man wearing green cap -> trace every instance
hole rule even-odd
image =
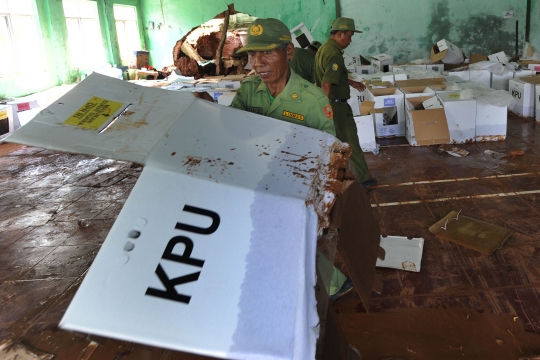
[[[294,72],[310,82],[315,84],[315,55],[322,44],[318,41],[312,41],[305,49],[301,48],[295,48],[294,55],[290,63],[290,67]]]
[[[321,47],[318,51],[315,58],[315,76],[316,84],[321,87],[329,99],[333,110],[336,135],[340,140],[349,144],[352,150],[351,162],[358,179],[365,187],[376,184],[378,180],[370,178],[369,171],[359,142],[357,129],[350,106],[347,102],[350,97],[350,90],[349,85],[360,91],[364,90],[365,86],[361,83],[349,80],[343,57],[344,49],[348,47],[355,32],[362,32],[355,29],[354,19],[339,17],[332,23],[330,37]]]
[[[248,30],[246,45],[236,52],[242,52],[247,51],[251,66],[258,76],[244,79],[230,106],[240,109],[320,130],[335,135],[331,105],[328,98],[320,88],[304,79],[290,69],[289,64],[295,50],[292,43],[289,29],[280,21],[276,19],[262,19],[258,18],[252,23]],[[333,267],[331,301],[352,289],[348,282],[343,289],[346,277],[337,269]],[[203,97],[200,93],[193,93],[198,97]],[[212,102],[213,98],[204,97]],[[337,289],[341,290],[336,294]]]
[[[295,50],[291,40],[290,32],[286,25],[279,20],[270,18],[264,19],[259,18],[252,23],[248,30],[246,45],[236,52],[247,52],[252,67],[258,76],[245,79],[232,102],[231,106],[240,109],[320,130],[335,135],[332,110],[327,97],[319,88],[305,80],[290,69],[289,63],[293,56]]]

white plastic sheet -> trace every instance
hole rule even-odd
[[[518,65],[514,63],[505,63],[489,61],[483,61],[469,65],[469,70],[487,70],[496,75],[502,75],[507,74],[511,72],[515,72],[518,67]]]
[[[460,98],[466,99],[475,98],[479,102],[492,105],[499,107],[503,107],[507,106],[511,111],[514,107],[516,102],[509,92],[505,90],[494,90],[482,84],[473,82],[467,82],[465,83],[457,83],[447,87],[447,90],[460,90]]]
[[[412,67],[410,67],[403,71],[406,75],[407,74],[409,79],[426,79],[437,78],[441,78],[441,74],[438,72],[431,70],[424,69]]]

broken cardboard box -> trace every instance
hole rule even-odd
[[[511,236],[513,232],[506,228],[495,225],[479,220],[462,215],[460,211],[453,211],[430,227],[428,230],[438,237],[480,252],[484,254],[490,254],[502,246],[507,239]]]
[[[388,72],[389,70],[389,66],[394,63],[393,62],[393,57],[387,54],[379,54],[371,57],[371,62],[372,64],[378,72]]]
[[[367,197],[348,196],[345,184],[336,179],[340,169],[347,166],[347,148],[333,136],[320,131],[249,113],[197,99],[189,92],[149,88],[94,73],[6,140],[12,142],[145,164],[144,169],[61,322],[61,328],[221,358],[314,359],[321,317],[317,314],[315,296],[315,256],[318,234],[330,224],[330,210],[334,201],[344,200],[371,209]],[[374,268],[379,247],[376,221],[370,216],[363,225],[371,235],[339,239],[343,246],[354,246],[352,239],[363,239],[371,250],[360,255],[362,270],[349,260],[351,276],[363,300],[367,302],[374,282]],[[345,234],[358,226],[358,222],[340,221]],[[304,155],[314,162],[298,162]],[[333,213],[332,223],[341,218]],[[358,252],[352,251],[351,256],[357,258]]]
[[[363,101],[360,106],[360,115],[354,117],[355,122],[356,124],[359,141],[361,147],[364,152],[377,152],[377,146],[375,132],[374,118],[372,113],[375,103],[371,101]]]
[[[406,120],[406,138],[410,145],[430,145],[447,143],[451,140],[444,110],[440,102],[438,106],[430,105],[439,102],[438,98],[435,96],[426,96],[424,97],[414,97],[406,99],[405,104],[407,117]],[[427,106],[432,107],[432,109],[426,109],[422,104],[426,102]]]
[[[375,106],[372,112],[374,116],[376,133],[376,137],[382,137],[405,136],[405,128],[404,99],[403,93],[389,82],[377,82],[372,81],[367,83],[366,87],[367,91],[366,100],[375,102]]]
[[[447,64],[453,64],[455,65],[463,63],[465,57],[462,49],[450,42],[444,39],[442,39],[432,46],[430,57],[430,61],[433,63],[441,62]]]

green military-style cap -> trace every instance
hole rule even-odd
[[[266,51],[274,49],[283,44],[288,44],[292,42],[290,31],[284,23],[277,19],[271,18],[264,19],[258,18],[249,27],[245,46],[237,50],[237,53],[248,51]]]
[[[334,31],[351,31],[359,33],[362,33],[362,31],[356,30],[354,20],[350,18],[341,17],[334,20],[331,26],[331,30]]]

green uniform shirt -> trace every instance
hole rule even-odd
[[[291,69],[303,78],[311,83],[315,83],[315,75],[314,71],[315,61],[315,53],[309,49],[295,48],[294,56],[290,62]]]
[[[327,97],[321,89],[303,79],[291,70],[291,75],[287,84],[282,92],[276,96],[275,100],[271,103],[267,85],[258,77],[246,78],[238,90],[231,104],[232,107],[296,124],[306,126],[324,131],[335,136],[335,130],[332,116],[333,112]]]
[[[315,77],[316,85],[320,87],[322,83],[330,83],[336,86],[331,87],[330,99],[350,99],[350,90],[348,82],[348,72],[345,66],[343,56],[344,51],[336,41],[332,39],[328,39],[319,49],[316,54],[315,61]]]

